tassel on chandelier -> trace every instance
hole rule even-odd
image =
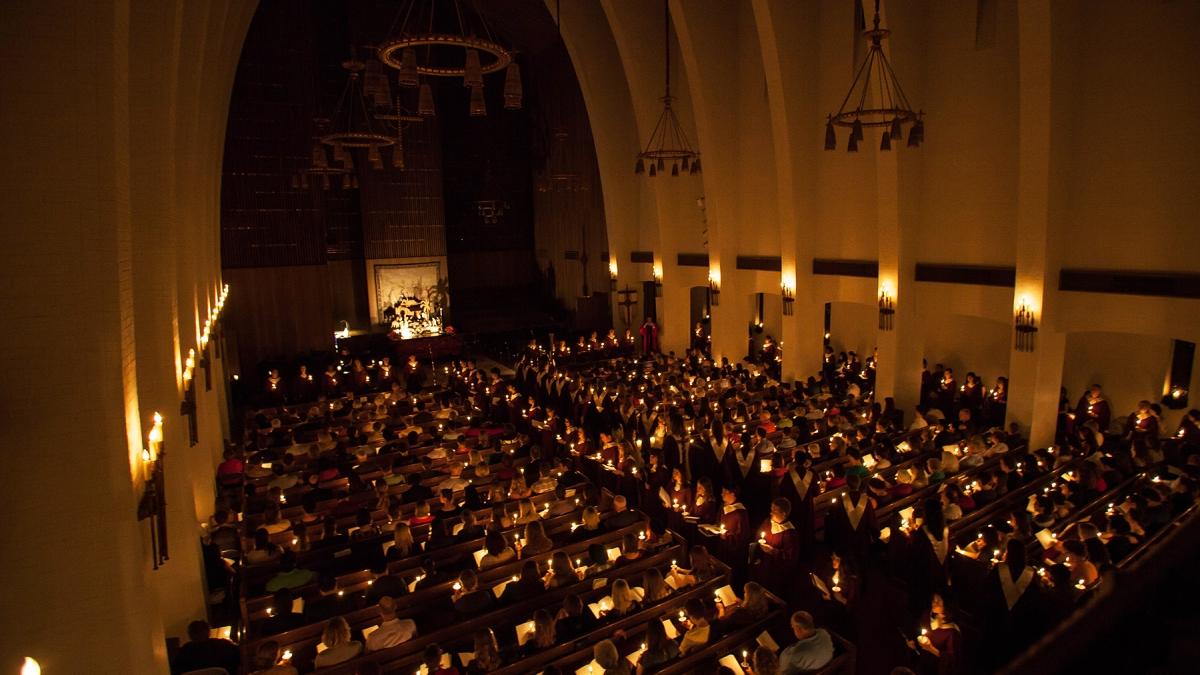
[[[417,56],[414,48],[407,48],[402,51],[401,64],[398,75],[398,84],[405,87],[417,87],[419,84],[419,75],[417,69]]]
[[[523,90],[519,66],[515,61],[507,67],[506,72],[504,88],[504,108],[507,110],[519,110],[522,106]]]
[[[422,117],[432,117],[436,115],[435,105],[430,84],[422,83],[419,88],[417,114]]]
[[[881,128],[880,151],[891,151],[894,142],[903,139],[903,125],[912,124],[906,147],[917,148],[924,140],[923,111],[914,112],[882,48],[882,41],[890,35],[890,30],[880,28],[879,0],[876,0],[873,27],[863,32],[870,42],[869,49],[837,113],[827,116],[824,144],[824,150],[834,150],[837,144],[835,126],[851,128],[847,146],[847,152],[857,152],[859,143],[864,140],[863,126]]]
[[[486,116],[487,113],[483,90],[482,86],[476,86],[470,88],[470,97],[469,114],[473,117]]]

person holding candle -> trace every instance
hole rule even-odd
[[[704,604],[699,598],[694,597],[688,600],[682,613],[686,618],[686,624],[687,629],[680,643],[679,650],[682,657],[694,651],[701,649],[709,642],[711,631]]]
[[[766,583],[777,583],[791,573],[800,556],[799,537],[794,525],[790,521],[791,506],[786,498],[778,498],[772,502],[769,516],[759,528],[758,545],[760,556],[752,574],[756,580]]]
[[[223,668],[232,674],[240,670],[240,655],[237,645],[227,639],[211,637],[211,627],[206,621],[196,620],[188,624],[187,632],[189,641],[180,647],[171,665],[172,674],[181,673],[208,668]],[[272,667],[277,660],[277,653],[271,663],[262,667]],[[278,652],[278,643],[274,645]]]
[[[253,659],[254,670],[250,675],[298,675],[298,670],[291,664],[290,660],[281,660],[281,650],[278,642],[274,640],[267,640],[259,645]]]
[[[942,596],[935,594],[931,599],[930,608],[921,625],[920,632],[915,641],[909,641],[909,647],[920,651],[921,671],[941,675],[956,675],[965,672],[965,654],[963,650],[961,630],[953,621],[950,611],[945,605]]]
[[[846,489],[842,490],[828,516],[826,523],[826,535],[834,550],[859,562],[864,561],[871,542],[877,535],[878,529],[875,513],[876,504],[867,491],[863,490],[861,478],[853,474],[847,477]]]
[[[751,537],[748,513],[745,507],[739,502],[736,490],[731,487],[725,487],[722,492],[722,513],[720,517],[721,537],[725,550],[733,555],[733,560],[737,560],[742,558]]]
[[[647,623],[644,635],[645,648],[640,657],[637,668],[637,675],[647,675],[654,672],[659,667],[679,657],[679,646],[672,640],[668,639],[662,621],[652,620]]]

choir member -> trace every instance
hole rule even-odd
[[[760,582],[777,585],[792,572],[800,556],[799,538],[794,526],[790,521],[791,506],[787,499],[779,498],[772,502],[768,518],[760,525],[757,542],[760,556],[754,570],[755,576]]]

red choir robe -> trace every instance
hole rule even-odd
[[[795,586],[784,582],[795,572],[800,553],[799,536],[793,524],[789,520],[778,524],[768,517],[761,525],[755,534],[757,543],[765,543],[769,547],[759,546],[759,558],[752,575],[761,583],[776,586]]]
[[[721,536],[725,555],[727,560],[744,560],[746,556],[746,546],[750,543],[751,537],[748,513],[742,503],[738,502],[731,505],[723,505],[720,524],[724,528],[724,532]]]
[[[699,524],[716,524],[718,511],[717,502],[711,497],[703,498],[703,502],[697,503],[701,498],[698,494],[688,503],[689,514],[697,518]]]
[[[653,321],[642,325],[639,329],[641,350],[643,354],[657,353],[658,349],[658,327]]]

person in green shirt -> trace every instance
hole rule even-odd
[[[297,567],[296,555],[291,551],[285,551],[280,558],[280,571],[268,581],[265,588],[270,593],[284,588],[293,589],[312,582],[316,575],[313,571]]]

